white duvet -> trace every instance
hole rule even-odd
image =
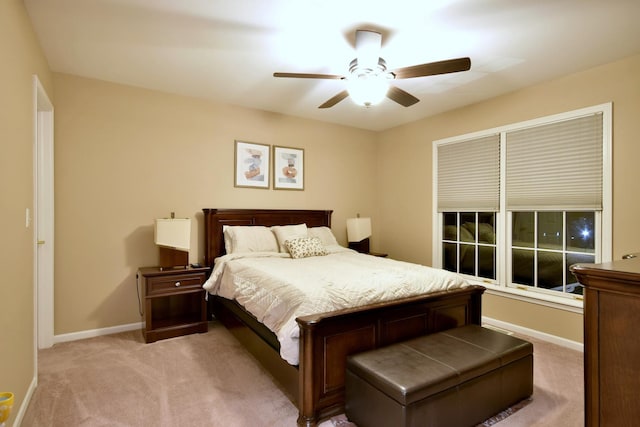
[[[301,316],[360,306],[375,302],[385,301],[437,291],[464,287],[468,284],[458,275],[447,271],[385,258],[364,255],[337,245],[329,249],[330,255],[293,259],[287,253],[263,252],[240,253],[225,255],[216,259],[213,272],[203,287],[210,293],[229,299],[234,299],[277,335],[281,348],[281,357],[294,366],[299,362],[299,329],[295,319]]]

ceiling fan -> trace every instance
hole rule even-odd
[[[399,88],[390,84],[392,80],[412,78],[465,71],[470,69],[471,63],[470,58],[466,57],[428,63],[388,70],[385,60],[379,56],[383,36],[379,32],[368,30],[356,30],[355,46],[357,57],[350,62],[348,75],[296,73],[274,72],[273,77],[284,78],[335,79],[346,80],[347,88],[323,103],[319,108],[330,108],[349,96],[357,103],[368,107],[381,101],[385,96],[403,106],[408,107],[417,103],[419,99]]]

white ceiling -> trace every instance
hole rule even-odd
[[[23,0],[52,71],[66,73],[307,118],[375,130],[386,129],[544,81],[640,53],[640,0],[212,0]],[[348,98],[329,109],[316,108],[345,87],[342,80],[274,79],[273,72],[346,74],[349,62],[355,57],[353,45],[355,29],[377,29],[383,33],[382,53],[389,69],[466,56],[472,59],[471,71],[452,74],[400,80],[393,83],[421,100],[407,109],[388,99],[371,108],[357,106]]]

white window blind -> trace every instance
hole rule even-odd
[[[442,212],[451,210],[486,211],[499,211],[500,167],[499,134],[479,138],[455,143],[443,144],[437,147],[437,171],[438,211]]]
[[[506,133],[506,209],[511,210],[541,210],[602,209],[603,128],[603,115],[600,113]]]

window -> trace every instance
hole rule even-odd
[[[434,142],[434,205],[438,207],[434,220],[434,265],[462,274],[470,280],[513,292],[535,291],[536,298],[554,297],[579,298],[583,290],[569,269],[572,264],[608,261],[611,257],[611,164],[610,155],[611,103]]]
[[[543,290],[582,295],[582,288],[569,270],[570,265],[577,263],[595,263],[595,222],[596,212],[592,211],[577,212],[561,211],[521,211],[512,213],[511,272],[510,278],[513,284],[530,286]]]
[[[495,212],[449,212],[443,214],[444,234],[442,238],[443,244],[442,252],[443,268],[473,276],[496,279],[496,261]]]

